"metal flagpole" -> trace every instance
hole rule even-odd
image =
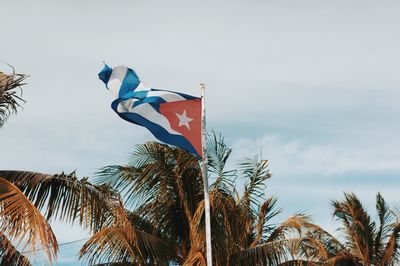
[[[210,205],[208,189],[208,182],[207,159],[207,140],[206,123],[205,100],[205,84],[200,84],[202,100],[202,171],[204,190],[204,204],[206,232],[206,252],[207,266],[212,266],[212,256],[211,235],[211,230],[210,209]]]

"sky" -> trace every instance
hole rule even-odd
[[[343,198],[343,192],[355,192],[373,215],[376,192],[380,191],[390,204],[397,204],[400,168],[400,104],[400,27],[400,2],[394,0],[370,1],[345,0],[327,1],[320,0],[242,1],[43,1],[0,1],[2,13],[0,20],[2,27],[0,46],[0,59],[14,66],[17,72],[30,75],[22,95],[26,102],[18,115],[12,116],[0,131],[1,169],[16,169],[52,173],[76,171],[80,177],[91,176],[102,166],[127,163],[134,145],[155,139],[147,130],[120,120],[110,108],[112,97],[96,77],[104,62],[112,66],[126,65],[134,69],[147,86],[178,91],[194,95],[200,95],[199,84],[204,82],[206,86],[207,126],[223,135],[233,150],[230,166],[234,167],[240,159],[260,154],[269,161],[273,178],[267,183],[266,194],[278,197],[278,205],[286,210],[279,217],[282,221],[295,212],[302,211],[312,215],[314,221],[334,233],[338,225],[332,218],[330,200]],[[66,224],[54,223],[54,229],[60,243],[83,239],[88,233]],[[59,265],[74,265],[79,244],[61,247]],[[6,65],[0,65],[0,71],[10,71]],[[36,264],[41,265],[39,255]]]

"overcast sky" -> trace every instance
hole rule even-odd
[[[228,144],[233,147],[232,162],[258,154],[262,150],[263,157],[269,160],[273,176],[265,193],[277,195],[281,207],[286,208],[280,220],[297,211],[308,211],[316,222],[333,232],[337,225],[331,219],[330,199],[341,199],[343,190],[356,192],[373,214],[375,195],[379,190],[391,204],[397,204],[400,167],[400,74],[400,1],[322,1],[54,1],[1,1],[1,24],[0,59],[13,65],[18,72],[30,74],[23,96],[27,102],[20,114],[11,117],[0,131],[1,169],[19,169],[52,173],[76,170],[80,176],[92,176],[97,169],[108,164],[125,164],[134,145],[155,139],[148,131],[119,119],[110,108],[112,97],[96,77],[104,60],[111,66],[123,64],[134,68],[146,85],[198,95],[200,82],[206,82],[208,126],[224,135]],[[55,229],[60,243],[81,238],[85,235],[67,225],[55,224]],[[63,249],[59,258],[66,264],[75,257]],[[7,66],[1,65],[1,71],[8,71]]]

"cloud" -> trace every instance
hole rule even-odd
[[[316,143],[311,139],[289,139],[276,135],[267,134],[258,138],[249,138],[243,137],[234,142],[233,146],[233,150],[238,152],[241,156],[246,155],[248,156],[262,150],[263,157],[269,159],[272,171],[278,176],[291,177],[317,176],[321,178],[333,178],[336,176],[342,176],[346,174],[377,172],[394,172],[400,170],[400,166],[398,162],[400,159],[400,154],[398,150],[400,143],[385,143],[383,139],[381,141],[373,142],[365,136],[360,136],[359,140],[343,140],[331,139],[330,142],[320,143]]]
[[[400,184],[399,176],[400,167],[398,163],[400,159],[399,142],[386,142],[384,137],[372,139],[370,134],[360,135],[357,139],[335,138],[325,140],[309,138],[296,138],[283,134],[265,134],[260,136],[251,138],[245,137],[239,138],[232,143],[233,152],[230,167],[244,157],[251,157],[262,152],[262,157],[269,160],[270,169],[273,175],[271,180],[267,181],[267,187],[265,191],[266,196],[274,195],[279,198],[278,206],[282,206],[285,210],[278,220],[300,211],[311,215],[315,222],[322,226],[332,233],[339,235],[335,230],[340,226],[332,218],[332,210],[329,202],[335,199],[339,200],[343,199],[343,192],[354,192],[360,199],[368,211],[375,217],[375,197],[377,192],[381,192],[391,206],[399,201],[397,188]]]

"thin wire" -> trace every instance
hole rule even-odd
[[[58,246],[62,246],[71,244],[83,241],[84,240],[88,240],[89,238],[90,237],[85,237],[87,238],[84,238],[72,241],[59,244]]]
[[[64,246],[80,242],[86,240],[90,239],[87,236],[86,238],[78,239],[79,240],[74,240],[72,241],[59,244],[58,247],[63,246]],[[29,250],[27,251],[23,251],[22,254],[30,253],[34,252],[33,250]],[[39,251],[43,251],[45,249],[39,249],[35,250],[35,252]]]

